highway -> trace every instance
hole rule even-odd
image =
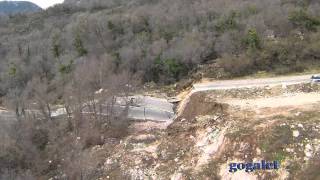
[[[9,126],[9,124],[14,122],[15,120],[16,122],[16,118],[15,113],[2,109],[1,111],[0,109],[0,126],[3,127],[7,127],[8,124]]]
[[[11,112],[4,110],[0,110],[0,119],[3,120],[7,121],[14,120],[16,117],[14,113],[12,112]]]
[[[128,101],[132,102],[128,104],[127,117],[130,119],[137,120],[141,120],[160,121],[158,122],[166,121],[170,121],[174,119],[175,114],[173,108],[173,104],[168,102],[166,99],[163,99],[146,96],[130,96],[132,97],[120,98],[122,97],[117,98],[116,102],[112,107],[113,112],[117,115],[120,116],[120,114],[125,112],[127,105],[126,105]],[[103,104],[102,105],[102,110],[101,115],[106,115],[108,114],[108,110],[110,110],[110,106],[108,106],[107,103]],[[84,107],[83,111],[86,113],[92,113],[88,107]]]
[[[128,100],[132,99],[130,104],[128,105],[127,114],[127,118],[135,120],[143,120],[158,121],[160,122],[173,120],[175,114],[173,108],[173,104],[168,102],[166,99],[163,99],[146,96],[130,96],[132,97],[122,98],[121,97],[117,98],[116,102],[113,106],[113,111],[116,115],[120,116],[120,114],[124,113],[126,109],[126,105]],[[4,110],[0,110],[0,121],[7,122],[16,120],[15,114],[12,112]],[[52,117],[55,117],[66,114],[65,109],[61,108],[52,112]],[[102,104],[102,110],[101,115],[107,115],[109,110],[107,103]],[[83,113],[93,113],[86,105],[83,109]]]
[[[173,108],[173,104],[169,102],[165,99],[156,98],[147,96],[137,95],[138,96],[125,97],[127,98],[119,97],[117,98],[113,107],[113,111],[118,115],[125,112],[127,106],[127,117],[134,120],[147,120],[163,122],[164,121],[170,121],[174,119],[175,115]],[[241,88],[250,88],[267,86],[286,85],[298,84],[302,83],[306,83],[310,82],[311,75],[303,75],[299,76],[291,76],[268,78],[252,79],[230,80],[222,80],[200,83],[193,85],[193,89],[190,95],[196,92],[215,90],[221,90]],[[3,110],[0,110],[0,120],[10,121],[15,119],[14,113]],[[62,108],[52,112],[52,116],[57,116],[65,114],[65,112]],[[108,106],[106,101],[106,103],[102,104],[103,108],[101,114],[103,115],[107,115]],[[86,105],[83,109],[84,113],[92,113]],[[131,102],[128,104],[126,103]]]

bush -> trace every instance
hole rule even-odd
[[[257,29],[249,29],[244,39],[244,42],[248,49],[253,50],[253,51],[261,48],[261,41],[259,36],[256,30]]]
[[[171,83],[181,79],[180,78],[188,72],[188,69],[185,64],[178,62],[176,59],[172,58],[167,59],[163,60],[159,57],[157,57],[156,60],[155,60],[152,68],[150,74],[148,73],[147,75],[152,77],[151,80],[155,82],[158,82]]]
[[[298,27],[304,28],[310,31],[315,31],[318,26],[320,25],[320,21],[319,19],[308,14],[305,9],[301,9],[299,10],[293,11],[289,16],[289,21],[294,25]]]
[[[73,44],[75,48],[78,53],[79,58],[80,57],[86,55],[88,52],[85,48],[83,44],[83,42],[79,33],[75,33],[77,34],[75,35]]]
[[[49,136],[47,131],[43,129],[36,129],[32,131],[34,132],[33,133],[31,139],[32,137],[32,142],[38,149],[42,151],[43,150],[44,150],[46,146],[49,141]]]
[[[236,18],[238,17],[238,13],[234,11],[232,11],[229,15],[225,16],[222,16],[215,26],[217,31],[219,32],[223,32],[228,31],[234,29],[236,29],[238,26],[238,22],[237,24]]]
[[[64,65],[66,64],[60,64],[59,67],[59,72],[62,74],[68,74],[72,72],[73,65],[73,61],[71,60],[68,64]]]
[[[215,27],[218,32],[223,32],[232,30],[238,28],[239,24],[237,23],[236,18],[240,15],[237,12],[233,11],[228,15],[226,16],[222,16],[218,22],[217,23]]]

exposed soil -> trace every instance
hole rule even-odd
[[[318,108],[320,103],[319,87],[310,84],[281,87],[231,90],[223,91],[201,92],[184,95],[185,99],[181,102],[179,114],[175,121],[168,123],[139,122],[131,124],[129,130],[129,135],[121,140],[119,144],[115,147],[112,156],[107,157],[103,167],[106,171],[106,177],[113,179],[170,179],[174,180],[195,179],[257,179],[297,179],[294,177],[303,177],[307,179],[313,179],[318,177],[316,169],[319,165],[317,158],[320,152],[320,117]],[[277,160],[281,162],[281,168],[276,171],[257,171],[249,173],[242,171],[234,173],[229,172],[229,162],[250,162],[264,160],[272,161]]]

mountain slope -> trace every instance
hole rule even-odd
[[[35,4],[30,2],[24,1],[1,1],[0,4],[0,14],[13,14],[20,13],[31,12],[35,12],[41,10],[41,8]]]

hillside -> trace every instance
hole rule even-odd
[[[40,11],[41,9],[40,7],[33,3],[25,1],[0,1],[0,14],[14,14],[18,13],[35,12]]]
[[[287,167],[275,172],[239,173],[245,179],[282,179],[305,176],[310,171],[310,179],[318,177],[316,170],[319,166],[316,155],[319,151],[319,138],[317,106],[319,88],[317,84],[310,84],[307,76],[297,85],[278,85],[258,88],[245,86],[252,81],[264,84],[260,79],[252,80],[252,76],[282,76],[315,72],[320,69],[320,2],[315,0],[199,0],[68,0],[42,11],[0,16],[0,135],[2,143],[0,147],[0,179],[149,179],[236,179],[236,175],[227,173],[227,163],[252,161],[265,158],[270,161],[278,160]],[[224,89],[205,92],[210,84],[222,86],[229,82],[231,87],[237,86],[233,80],[249,76],[243,89]],[[210,82],[200,86],[193,84],[201,82]],[[194,93],[197,87],[202,87],[201,92]]]

